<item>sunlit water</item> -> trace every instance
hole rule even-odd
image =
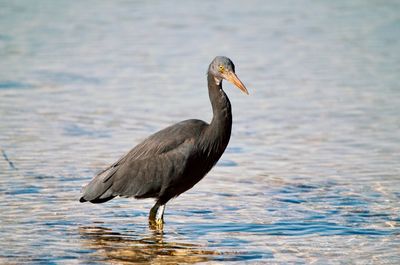
[[[342,264],[400,264],[400,5],[398,1],[158,1],[0,1],[0,263],[101,264],[147,263],[152,264],[205,263]],[[220,162],[199,184],[167,205],[164,231],[154,231],[148,227],[146,219],[153,200],[116,199],[100,205],[78,203],[81,186],[88,182],[96,172],[108,165],[148,135],[172,123],[189,118],[199,118],[210,121],[211,113],[206,87],[205,71],[215,55],[228,55],[235,63],[238,74],[249,89],[248,97],[227,83],[224,87],[232,102],[234,119],[232,139]]]

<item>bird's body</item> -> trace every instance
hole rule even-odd
[[[162,222],[164,206],[170,199],[177,196],[191,188],[205,176],[217,162],[223,153],[230,139],[232,122],[231,106],[228,98],[222,89],[222,79],[233,78],[232,82],[246,93],[246,89],[235,75],[233,63],[227,57],[216,57],[210,65],[208,73],[208,83],[209,95],[213,111],[213,118],[210,124],[200,120],[191,119],[180,122],[155,133],[136,146],[119,160],[98,174],[84,189],[80,202],[89,201],[93,203],[101,203],[112,199],[117,196],[141,198],[156,198],[157,202],[150,212],[150,219],[156,219]],[[221,67],[228,73],[233,73],[228,77],[222,76]],[[159,206],[162,206],[162,212],[158,214]]]

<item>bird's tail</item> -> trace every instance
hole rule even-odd
[[[111,196],[103,199],[98,198],[93,200],[90,200],[91,203],[103,203],[108,201],[114,198],[115,198],[115,196]],[[86,202],[88,201],[82,196],[79,201],[80,201],[81,203]]]
[[[118,169],[114,167],[110,167],[100,173],[91,180],[87,185],[83,187],[82,196],[79,201],[82,203],[88,201],[94,203],[102,203],[110,200],[116,197],[113,193],[111,188],[113,183],[112,177]]]

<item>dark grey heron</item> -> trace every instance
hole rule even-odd
[[[172,198],[176,197],[191,188],[203,178],[217,162],[226,148],[230,139],[232,123],[231,105],[229,100],[222,88],[222,80],[224,79],[232,83],[242,91],[248,95],[247,89],[235,74],[235,66],[229,58],[218,55],[209,66],[207,75],[208,83],[208,90],[213,112],[213,117],[210,124],[200,120],[192,119],[183,121],[168,127],[150,136],[113,164],[98,174],[84,188],[80,202],[104,203],[118,196],[127,197],[133,197],[137,199],[155,198],[157,203],[150,209],[149,219],[150,223],[157,224],[163,224],[163,217],[166,203]]]

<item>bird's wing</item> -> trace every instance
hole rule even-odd
[[[193,149],[194,141],[202,132],[207,125],[205,122],[198,120],[187,120],[166,128],[152,135],[135,147],[123,157],[106,169],[101,172],[85,187],[81,201],[103,202],[116,196],[134,196],[139,198],[152,197],[159,193],[162,186],[163,180],[180,174],[184,168],[185,164]]]
[[[185,170],[185,166],[193,151],[194,139],[189,139],[177,147],[165,153],[160,154],[142,159],[132,160],[128,160],[123,164],[119,168],[112,177],[107,180],[107,182],[112,182],[108,192],[99,198],[102,199],[111,196],[123,196],[141,198],[155,197],[162,192],[163,183],[167,183],[171,181],[171,179],[181,176]]]
[[[112,174],[113,170],[112,169],[119,166],[120,164],[124,163],[127,158],[132,159],[139,159],[167,152],[175,148],[188,139],[197,137],[208,124],[203,121],[194,119],[189,119],[191,120],[186,120],[165,128],[155,133],[147,138],[136,146],[114,163],[97,174],[100,175],[108,171]]]

